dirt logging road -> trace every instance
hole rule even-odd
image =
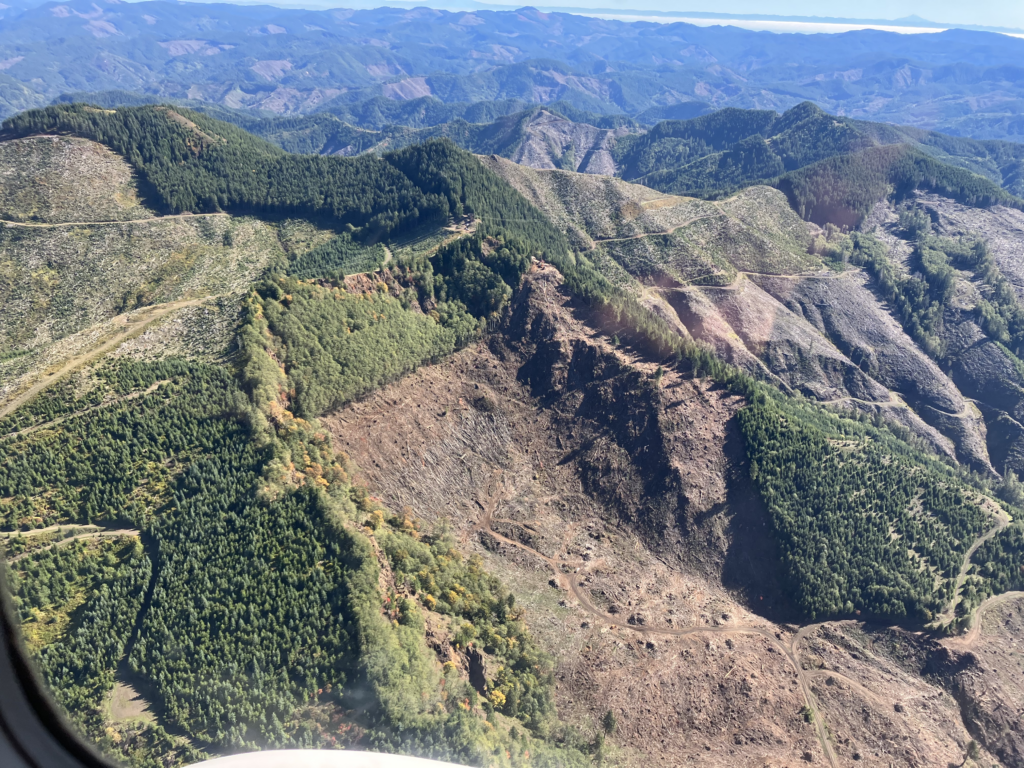
[[[141,332],[156,321],[181,308],[198,305],[212,297],[185,299],[146,307],[115,318],[114,322],[124,326],[124,330],[119,332],[104,342],[88,351],[68,359],[59,369],[41,377],[38,381],[22,391],[0,406],[0,418],[5,417],[26,403],[52,384],[73,371],[99,358],[117,347],[133,335]]]
[[[84,532],[55,541],[47,545],[15,556],[7,561],[13,564],[29,556],[79,540],[128,537],[140,537],[140,531],[133,529],[117,529],[115,530],[104,530]],[[28,536],[38,531],[29,531]]]
[[[583,583],[587,570],[601,561],[566,560],[558,556],[550,557],[521,542],[495,531],[492,524],[522,526],[519,521],[494,518],[500,497],[497,488],[503,472],[495,469],[483,498],[477,501],[483,512],[472,531],[489,536],[502,544],[519,549],[547,564],[554,573],[554,582],[562,589],[571,593],[585,612],[604,623],[643,636],[668,636],[679,637],[702,634],[729,634],[752,635],[764,638],[786,658],[794,670],[808,712],[826,760],[832,768],[838,768],[838,760],[833,748],[829,731],[811,685],[818,677],[827,676],[843,682],[865,699],[888,707],[888,700],[853,679],[834,670],[804,669],[800,656],[801,644],[823,624],[810,624],[787,636],[775,628],[750,624],[731,624],[727,626],[696,626],[673,628],[634,624],[606,612],[594,603]],[[986,599],[977,609],[970,631],[961,637],[945,639],[943,643],[965,650],[973,646],[980,637],[983,614],[1001,603],[1024,596],[1024,592],[1009,592]],[[961,576],[968,571],[970,556],[981,544],[1007,525],[1007,520],[999,519],[997,524],[979,537],[966,556]],[[832,622],[828,625],[852,622]]]
[[[988,598],[979,605],[975,612],[971,626],[968,632],[961,636],[944,640],[945,644],[964,650],[971,648],[980,638],[983,614],[1000,604],[1015,599],[1024,598],[1024,591],[1011,591],[996,595]]]
[[[798,657],[798,644],[819,625],[808,625],[798,632],[787,642],[782,639],[781,633],[753,625],[738,625],[714,627],[696,626],[681,628],[660,628],[631,624],[603,611],[593,603],[580,583],[588,565],[582,561],[568,561],[546,556],[531,547],[494,531],[492,527],[493,522],[520,524],[511,520],[493,520],[498,497],[493,491],[501,474],[500,470],[495,472],[488,489],[487,497],[481,504],[483,515],[473,530],[487,534],[502,543],[522,550],[548,564],[554,572],[556,580],[560,587],[571,592],[586,612],[606,623],[643,635],[684,636],[703,633],[712,634],[743,634],[760,636],[766,639],[785,656],[793,667],[807,708],[811,713],[817,737],[826,759],[832,768],[839,768],[824,721],[811,687],[811,676],[803,669]],[[833,672],[834,677],[844,679],[859,691],[863,686]],[[570,572],[566,574],[562,568],[568,568]]]

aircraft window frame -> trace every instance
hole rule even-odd
[[[0,557],[0,764],[7,768],[115,768],[114,764],[103,757],[80,737],[49,695],[24,646],[10,593],[5,558]],[[6,549],[0,544],[0,554]]]

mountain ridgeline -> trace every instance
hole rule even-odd
[[[821,225],[858,226],[881,197],[902,200],[917,190],[932,191],[968,205],[987,207],[996,204],[1021,207],[1019,196],[1024,190],[1024,147],[1002,141],[979,141],[911,128],[829,115],[808,101],[781,114],[768,110],[725,109],[685,120],[662,120],[648,130],[621,116],[600,116],[563,103],[523,109],[520,102],[504,102],[487,110],[469,105],[442,105],[430,97],[400,103],[378,98],[299,117],[255,117],[248,113],[200,103],[191,104],[208,119],[225,120],[290,153],[391,156],[396,150],[437,139],[447,139],[471,153],[499,155],[527,165],[617,176],[671,194],[720,198],[752,185],[767,184],[783,189],[800,215]],[[373,202],[378,237],[425,221],[442,220],[445,214],[432,199],[402,198],[415,209],[412,216],[383,215],[376,207],[392,210],[382,198]],[[122,108],[143,102],[137,109],[161,109],[148,98],[113,92],[95,95],[97,104]],[[299,206],[308,204],[289,189],[257,189],[247,178],[248,196],[280,208],[279,200],[294,198]],[[179,199],[177,205],[208,207],[222,192],[209,180],[191,182],[199,197]],[[30,129],[25,113],[9,125],[13,136]],[[216,176],[224,171],[223,162],[212,155],[204,160]],[[296,163],[294,175],[317,174],[315,161],[305,171]],[[195,113],[176,106],[175,110],[197,125]],[[82,110],[81,105],[58,105],[49,110]],[[381,173],[369,162],[359,173]],[[66,114],[53,124],[82,119]],[[227,205],[253,204],[224,197]],[[271,147],[250,147],[246,149],[265,154]],[[385,194],[401,195],[400,186]],[[382,184],[395,184],[386,176],[381,177]],[[348,198],[333,198],[333,206]]]
[[[269,215],[299,215],[356,231],[368,239],[379,240],[425,227],[437,226],[468,213],[488,225],[515,233],[527,233],[543,247],[566,253],[565,238],[537,211],[499,179],[449,141],[432,141],[379,157],[342,158],[290,154],[234,126],[186,110],[149,106],[108,111],[78,104],[27,112],[4,122],[2,139],[44,134],[73,135],[102,143],[127,159],[137,171],[154,205],[167,213],[223,211]]]
[[[971,136],[1013,139],[1024,131],[1016,105],[1021,97],[1021,40],[992,31],[940,30],[926,37],[864,28],[843,35],[765,34],[728,25],[699,26],[668,18],[632,22],[536,9],[459,11],[387,7],[351,11],[288,9],[213,3],[200,6],[68,0],[55,9],[30,2],[5,3],[0,41],[0,118],[43,105],[64,94],[127,88],[162,101],[191,98],[226,106],[279,115],[301,115],[326,109],[342,115],[353,105],[379,99],[395,103],[384,112],[401,113],[405,103],[430,98],[433,110],[474,122],[490,122],[513,102],[527,106],[561,101],[597,114],[626,116],[644,123],[694,116],[693,104],[785,110],[808,99],[828,110]]]
[[[703,196],[723,196],[753,184],[771,184],[785,190],[797,212],[812,222],[857,227],[877,201],[891,194],[901,200],[915,190],[933,191],[969,205],[1022,205],[1017,195],[1023,191],[1021,176],[1024,165],[1024,146],[1003,142],[969,140],[913,129],[834,116],[807,102],[780,115],[771,111],[727,109],[686,121],[663,121],[646,133],[619,138],[612,152],[622,177],[668,193]]]
[[[526,273],[531,257],[549,260],[562,271],[567,288],[600,313],[626,325],[620,336],[685,370],[701,371],[747,397],[765,385],[676,333],[662,315],[610,281],[608,269],[572,248],[566,235],[507,181],[449,140],[432,140],[387,153],[352,158],[291,154],[234,126],[182,108],[149,105],[108,110],[73,103],[25,113],[3,123],[6,140],[37,135],[71,135],[102,143],[132,163],[153,205],[169,214],[215,212],[276,217],[301,216],[341,231],[301,255],[291,254],[269,268],[280,276],[258,286],[252,316],[266,331],[244,337],[246,388],[306,419],[339,407],[428,362],[441,360],[477,337],[487,322],[499,317]],[[937,192],[970,205],[1017,204],[1017,199],[978,174],[943,163],[896,139],[908,137],[899,129],[838,119],[807,104],[784,113],[726,110],[682,123],[663,123],[645,135],[621,137],[615,149],[626,171],[669,191],[715,197],[768,180],[784,190],[800,215],[850,228],[888,195],[898,202],[918,190]],[[473,222],[475,235],[439,244],[425,255],[408,254],[390,267],[380,295],[370,301],[346,293],[345,275],[364,265],[371,270],[384,266],[380,242],[400,243],[464,218]],[[822,609],[812,588],[804,603],[811,614],[842,612],[845,603],[877,613],[933,616],[953,594],[947,584],[930,596],[921,581],[881,608],[845,598]],[[904,321],[933,356],[934,308],[929,310],[933,289],[917,294],[910,280],[897,289],[910,306]],[[993,303],[988,324],[997,342],[1018,345],[1018,306],[1004,296],[1003,304]],[[794,230],[777,239],[787,262],[815,260]],[[737,279],[734,253],[716,266],[726,282]],[[741,228],[749,228],[745,204],[731,204]],[[798,429],[770,439],[805,443]],[[883,517],[904,515],[905,498]],[[951,554],[939,567],[953,579]],[[608,255],[630,269],[635,268],[613,249]],[[927,243],[921,242],[923,264],[931,264]],[[953,551],[963,554],[963,537],[954,537]],[[672,162],[703,156],[672,171]],[[857,250],[850,260],[871,261]],[[700,212],[688,222],[709,218]]]
[[[193,100],[162,100],[121,90],[97,93],[69,94],[55,100],[55,104],[87,103],[106,109],[166,104],[195,111],[240,127],[290,152],[304,154],[335,154],[349,156],[370,152],[380,154],[434,138],[449,138],[463,148],[478,154],[496,154],[530,164],[547,161],[546,166],[593,173],[611,173],[615,170],[607,151],[616,136],[643,130],[640,122],[621,115],[607,115],[586,111],[561,100],[540,107],[518,99],[490,102],[447,104],[431,96],[404,101],[376,97],[362,101],[331,104],[309,115],[257,116],[251,112]],[[689,117],[710,111],[704,103],[690,103],[661,111],[667,115]],[[588,156],[597,152],[604,162],[588,162]]]

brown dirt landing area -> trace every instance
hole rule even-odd
[[[152,712],[149,704],[133,686],[117,680],[108,701],[108,715],[106,720],[113,723],[156,722],[156,717]]]
[[[657,367],[594,331],[585,315],[566,300],[550,268],[531,273],[507,326],[489,339],[323,418],[337,446],[350,454],[363,481],[394,511],[416,511],[428,524],[447,521],[469,554],[479,554],[525,605],[531,630],[557,659],[556,696],[561,716],[591,734],[609,708],[619,723],[613,739],[628,766],[941,766],[963,763],[965,745],[998,716],[996,701],[1024,703],[1024,698],[985,699],[986,681],[999,675],[1022,680],[1021,656],[1006,656],[993,667],[974,663],[987,641],[988,622],[977,647],[953,649],[920,634],[836,621],[801,628],[767,619],[782,594],[764,510],[747,483],[734,415],[742,402],[705,382],[665,372],[656,390],[637,387],[638,378],[650,380]],[[1024,765],[984,752],[980,765]],[[1010,742],[1019,737],[1019,724],[1009,724]]]

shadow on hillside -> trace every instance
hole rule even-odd
[[[734,415],[729,425],[724,451],[734,468],[729,484],[724,513],[728,519],[727,532],[729,542],[722,568],[722,582],[751,612],[777,623],[798,622],[802,617],[789,596],[781,565],[781,554],[770,524],[768,512],[750,479],[743,441]]]

